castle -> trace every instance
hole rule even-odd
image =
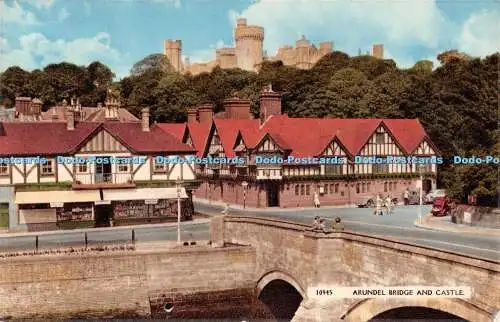
[[[190,63],[188,58],[182,61],[182,44],[181,40],[173,40],[169,39],[164,42],[164,52],[173,68],[179,72],[195,75],[205,72],[210,72],[214,67],[219,66],[224,69],[233,68],[238,68],[250,71],[256,71],[263,61],[282,61],[284,65],[291,66],[302,69],[309,69],[320,59],[327,54],[333,52],[333,43],[329,41],[320,42],[318,48],[303,36],[296,43],[296,47],[288,46],[280,47],[275,56],[267,57],[263,49],[264,31],[263,27],[252,25],[247,25],[247,21],[243,18],[239,18],[234,29],[234,47],[221,48],[216,50],[216,59],[208,62],[202,62]],[[374,44],[372,55],[377,58],[383,59],[383,44]]]

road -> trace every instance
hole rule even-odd
[[[468,255],[477,256],[500,261],[500,240],[493,236],[480,236],[448,232],[434,231],[415,227],[414,223],[418,218],[418,206],[396,206],[392,215],[388,216],[373,216],[373,209],[361,208],[334,208],[302,209],[298,212],[287,210],[275,210],[267,212],[255,212],[238,209],[229,209],[230,214],[273,217],[302,223],[311,224],[315,216],[322,216],[328,219],[332,219],[340,216],[345,224],[345,230],[374,235],[417,244],[418,245],[432,247]],[[203,204],[196,204],[196,210],[201,213],[213,213],[221,211],[221,207]],[[432,207],[427,205],[422,207],[422,213],[427,214]]]
[[[266,212],[258,211],[248,211],[240,209],[229,209],[230,214],[263,216],[283,219],[302,223],[311,224],[314,216],[323,216],[330,220],[336,217],[341,217],[345,224],[346,230],[374,235],[455,252],[500,261],[500,241],[495,237],[433,231],[415,227],[414,222],[418,216],[418,206],[397,206],[392,216],[374,216],[371,209],[349,208],[336,208],[302,209],[295,211],[274,209]],[[69,232],[39,236],[39,248],[45,248],[64,246],[84,246],[84,232]],[[169,240],[177,240],[176,226],[168,227],[153,227],[135,228],[136,242],[143,242]],[[122,229],[87,232],[89,246],[105,242],[125,242],[131,240],[131,229]],[[0,237],[0,252],[10,251],[31,250],[35,248],[35,236],[21,236],[19,237]],[[194,224],[186,222],[182,224],[182,240],[205,240],[209,239],[208,223]],[[204,213],[220,213],[221,207],[197,203],[195,207],[197,212]],[[430,206],[423,206],[424,215],[430,210]]]

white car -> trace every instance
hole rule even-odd
[[[425,197],[425,202],[428,203],[432,203],[436,197],[445,197],[446,195],[446,190],[442,189],[437,189],[429,192]]]

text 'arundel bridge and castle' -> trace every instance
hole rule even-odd
[[[265,61],[282,61],[284,65],[291,66],[302,69],[309,69],[324,56],[333,51],[333,43],[329,41],[320,42],[318,48],[303,36],[296,42],[296,47],[288,46],[284,46],[279,48],[275,56],[268,57],[263,49],[264,33],[264,27],[253,25],[247,25],[247,20],[243,18],[239,18],[234,29],[234,47],[221,48],[216,50],[216,56],[215,60],[204,62],[195,62],[191,64],[188,57],[182,60],[182,44],[181,40],[173,40],[169,39],[164,42],[164,52],[174,70],[183,73],[190,73],[194,75],[210,71],[217,66],[224,69],[239,68],[244,70],[253,71],[258,70],[259,66]],[[383,59],[384,51],[382,44],[373,44],[372,55],[377,58]]]

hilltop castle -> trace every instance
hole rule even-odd
[[[303,36],[296,43],[296,47],[288,46],[281,47],[273,57],[267,57],[263,49],[264,31],[263,27],[252,25],[247,25],[246,19],[240,17],[234,30],[234,47],[222,48],[216,50],[216,59],[208,62],[198,62],[190,64],[188,57],[182,62],[182,44],[181,40],[166,40],[164,43],[164,52],[172,66],[176,71],[195,75],[205,72],[210,72],[214,67],[219,66],[224,69],[229,68],[240,68],[244,70],[257,71],[262,61],[282,61],[284,65],[296,67],[302,69],[309,69],[320,59],[327,54],[333,52],[333,43],[329,41],[320,42],[318,48],[314,45]],[[377,44],[373,46],[372,56],[383,59],[383,45]]]

